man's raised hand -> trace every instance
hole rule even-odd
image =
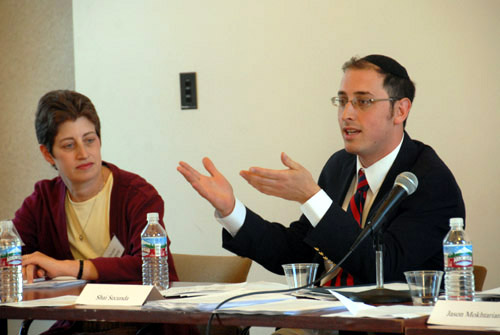
[[[205,168],[210,175],[206,176],[200,173],[185,162],[181,161],[177,169],[198,193],[204,198],[211,203],[214,208],[219,212],[222,217],[229,215],[233,211],[235,204],[235,199],[232,187],[225,177],[218,171],[212,161],[206,156],[202,161]]]

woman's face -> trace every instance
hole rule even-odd
[[[40,146],[44,157],[50,164],[55,165],[60,175],[66,184],[70,183],[74,185],[87,183],[95,181],[99,183],[101,172],[102,163],[101,152],[101,144],[96,132],[94,124],[85,117],[80,117],[73,121],[69,120],[59,125],[58,132],[54,140],[52,154],[49,153],[45,146]]]

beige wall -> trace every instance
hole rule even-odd
[[[98,108],[103,124],[103,157],[121,167],[141,174],[156,186],[166,201],[165,219],[174,252],[226,254],[220,245],[220,228],[214,220],[212,208],[197,196],[175,170],[178,160],[185,160],[200,168],[202,156],[209,155],[232,183],[239,198],[266,218],[287,223],[299,216],[298,205],[259,194],[238,177],[238,171],[253,165],[280,168],[279,153],[285,151],[317,176],[329,155],[342,147],[334,111],[328,99],[336,93],[341,76],[340,65],[351,56],[381,53],[393,56],[406,66],[417,85],[417,96],[409,119],[408,130],[412,136],[432,145],[453,171],[462,189],[467,207],[467,229],[475,245],[475,262],[490,268],[485,288],[500,287],[500,276],[496,200],[500,198],[500,182],[495,177],[500,155],[498,97],[500,90],[499,50],[498,43],[500,2],[495,0],[349,1],[317,0],[266,0],[248,1],[214,0],[130,1],[62,0],[0,0],[0,150],[2,161],[0,168],[0,216],[10,218],[38,179],[52,177],[55,173],[40,157],[33,129],[33,115],[38,98],[49,89],[75,87],[92,98]],[[178,73],[187,71],[198,72],[199,110],[180,111]],[[283,280],[255,264],[249,280]]]
[[[57,174],[43,159],[39,151],[34,129],[34,115],[37,103],[41,95],[50,90],[60,88],[74,89],[73,25],[72,20],[72,2],[65,0],[0,0],[0,158],[0,219],[11,218],[20,206],[24,198],[32,192],[34,183],[39,179],[52,177]],[[30,334],[37,334],[49,327],[52,321],[37,321],[30,327]],[[18,333],[20,320],[10,320],[8,324],[8,334]]]
[[[176,171],[177,162],[184,159],[200,169],[202,156],[208,155],[233,184],[236,194],[243,202],[269,219],[287,223],[298,217],[299,210],[296,204],[259,194],[238,176],[239,171],[253,165],[280,168],[279,154],[283,150],[317,175],[329,155],[342,147],[334,110],[328,100],[337,91],[341,76],[340,65],[351,56],[381,53],[393,56],[406,66],[417,86],[417,94],[407,127],[412,136],[432,145],[453,171],[462,189],[467,208],[467,229],[475,245],[475,262],[488,266],[487,288],[500,286],[500,248],[496,247],[500,237],[495,209],[496,200],[500,198],[500,181],[490,178],[497,170],[500,153],[498,99],[500,85],[498,36],[500,31],[497,15],[500,11],[500,2],[494,0],[466,1],[447,0],[405,1],[260,0],[254,1],[74,1],[75,57],[76,87],[94,100],[103,121],[103,157],[125,168],[140,173],[156,186],[166,201],[165,219],[174,252],[222,254],[219,225],[213,218],[213,209],[190,188]],[[198,74],[199,110],[180,110],[178,73],[195,70]],[[250,279],[281,280],[256,265],[252,270]]]
[[[492,177],[497,170],[500,145],[497,129],[500,124],[500,114],[496,109],[500,85],[498,37],[500,30],[496,15],[500,10],[500,2],[494,0],[466,1],[447,0],[403,1],[260,0],[256,1],[91,1],[73,1],[73,27],[70,1],[25,1],[1,0],[0,5],[0,66],[1,182],[0,215],[4,218],[11,217],[37,179],[53,177],[54,172],[40,157],[33,129],[33,114],[38,98],[49,89],[75,87],[95,101],[103,123],[103,157],[122,167],[141,174],[156,186],[166,201],[165,219],[174,252],[226,254],[220,245],[220,228],[212,217],[213,211],[183,180],[175,170],[178,160],[185,160],[200,168],[202,156],[209,155],[232,182],[239,199],[269,219],[288,223],[300,213],[295,204],[262,195],[247,185],[238,175],[238,171],[253,165],[280,168],[279,153],[285,151],[317,175],[330,154],[342,147],[334,111],[328,99],[336,93],[341,76],[340,65],[353,54],[383,53],[393,56],[406,66],[417,85],[417,95],[407,128],[412,136],[432,145],[453,171],[462,189],[467,207],[467,229],[475,244],[475,261],[490,268],[485,288],[500,287],[500,276],[496,200],[500,198],[500,181]],[[198,72],[199,110],[180,111],[178,73],[192,70]],[[282,280],[256,265],[249,279]],[[73,63],[73,37],[75,50]]]
[[[0,5],[0,142],[1,161],[0,169],[0,218],[11,218],[20,206],[24,198],[33,191],[33,184],[40,179],[55,176],[55,172],[43,159],[39,151],[34,129],[34,115],[38,100],[47,91],[58,88],[74,89],[73,27],[72,22],[72,2],[63,0],[55,0],[33,1],[1,0]]]

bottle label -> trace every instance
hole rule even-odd
[[[472,249],[472,245],[446,245],[443,247],[444,255],[445,267],[452,268],[457,268],[472,267],[473,265]]]
[[[167,256],[166,250],[167,246],[167,239],[164,235],[164,237],[143,237],[141,242],[142,246],[142,257],[163,257]]]
[[[21,246],[12,246],[14,247],[6,248],[1,248],[0,251],[0,267],[17,266],[22,265]]]

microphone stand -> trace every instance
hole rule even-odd
[[[387,289],[383,287],[384,283],[383,266],[383,236],[382,229],[380,229],[375,233],[374,240],[374,245],[376,256],[376,288],[369,290],[357,293],[356,297],[364,303],[373,304],[384,304],[408,302],[412,301],[409,291],[402,291]]]

